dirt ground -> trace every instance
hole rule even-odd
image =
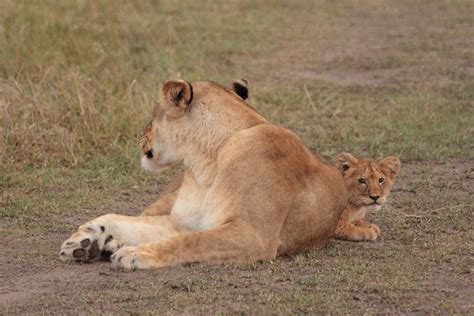
[[[343,149],[370,154],[400,153],[403,169],[394,187],[389,203],[380,211],[369,215],[369,219],[380,226],[382,234],[378,241],[355,243],[334,240],[324,249],[252,264],[192,265],[148,271],[123,272],[112,269],[108,262],[85,264],[65,264],[58,259],[59,245],[82,223],[111,211],[123,214],[136,214],[153,201],[165,182],[173,178],[177,172],[166,172],[156,177],[123,170],[113,164],[74,170],[66,167],[46,169],[11,168],[0,175],[0,235],[0,314],[367,314],[474,314],[474,236],[472,226],[474,218],[474,153],[472,124],[474,103],[474,43],[472,34],[474,10],[468,1],[421,2],[413,7],[410,2],[397,1],[391,6],[382,1],[368,1],[365,7],[346,0],[338,3],[301,1],[295,7],[279,1],[277,13],[252,2],[242,2],[243,24],[261,22],[267,31],[255,28],[256,34],[262,34],[262,48],[234,51],[223,44],[218,59],[195,70],[200,75],[222,71],[226,80],[238,73],[251,80],[250,103],[272,120],[296,131],[309,147],[329,157]],[[177,19],[176,34],[192,30],[186,19]],[[410,104],[419,105],[421,110],[408,112]],[[187,73],[186,63],[176,73]],[[231,28],[228,37],[237,36]],[[404,122],[406,130],[398,132]],[[378,119],[387,114],[393,118]],[[408,139],[425,142],[409,143]]]
[[[383,230],[382,239],[369,243],[357,243],[334,241],[325,249],[295,256],[279,258],[271,262],[261,262],[250,265],[237,265],[233,264],[212,266],[200,264],[149,271],[122,272],[112,269],[108,262],[88,264],[65,264],[59,261],[57,254],[60,243],[70,234],[70,229],[60,229],[46,235],[33,238],[1,238],[0,273],[2,281],[0,287],[0,301],[5,314],[44,313],[159,313],[305,313],[310,312],[359,314],[364,313],[472,313],[474,304],[472,222],[466,218],[472,219],[474,184],[473,160],[447,163],[406,164],[393,192],[392,202],[380,212],[369,217]],[[153,198],[153,193],[138,192],[121,198],[122,210],[137,210],[136,201]],[[70,218],[60,218],[61,227],[74,226],[105,212],[101,208]]]

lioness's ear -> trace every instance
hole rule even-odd
[[[163,106],[166,114],[171,117],[176,118],[180,117],[188,109],[193,97],[193,90],[192,86],[189,82],[182,80],[172,80],[166,82],[163,87],[161,91]]]
[[[249,83],[247,79],[243,78],[233,82],[233,88],[234,92],[238,95],[244,100],[245,100],[248,98],[249,92]]]
[[[342,153],[337,156],[336,163],[337,168],[338,168],[343,175],[345,175],[346,171],[350,169],[352,167],[357,164],[358,160],[354,156],[349,153]]]
[[[379,165],[383,168],[387,169],[391,172],[391,176],[392,180],[397,176],[400,170],[401,164],[399,159],[393,156],[389,156],[379,161]]]

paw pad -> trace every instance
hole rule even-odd
[[[77,249],[73,251],[73,257],[77,259],[79,259],[85,257],[86,253],[87,252],[83,249]]]
[[[112,235],[108,235],[104,234],[105,230],[104,226],[87,225],[80,227],[78,232],[72,235],[70,239],[63,243],[59,254],[61,261],[73,261],[90,262],[99,259],[108,260],[113,253],[122,245],[118,240],[114,240]]]
[[[80,242],[81,247],[85,248],[89,246],[91,242],[90,243],[90,239],[85,239]]]

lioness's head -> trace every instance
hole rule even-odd
[[[357,207],[368,206],[375,209],[379,209],[381,205],[385,203],[389,195],[390,191],[395,179],[399,172],[401,164],[398,158],[391,156],[381,160],[359,159],[348,153],[342,153],[337,158],[336,164],[343,176],[349,193],[349,203]]]
[[[239,119],[233,121],[232,117],[237,113],[246,111],[251,108],[243,102],[248,96],[248,81],[244,78],[233,83],[232,90],[212,82],[195,82],[191,83],[183,80],[172,80],[165,83],[161,89],[160,101],[156,103],[153,112],[153,118],[143,131],[140,138],[139,144],[143,154],[142,161],[142,167],[146,170],[150,171],[181,162],[186,158],[183,153],[190,155],[199,155],[201,149],[197,148],[200,142],[206,147],[213,142],[218,142],[223,133],[234,126],[239,124]],[[180,150],[186,146],[187,150]],[[218,128],[219,124],[224,126]]]

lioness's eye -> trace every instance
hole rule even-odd
[[[384,178],[379,178],[378,182],[379,180],[379,183],[383,183],[384,182]]]
[[[365,184],[366,184],[366,179],[362,178],[361,178],[357,180],[360,182],[358,183]]]

